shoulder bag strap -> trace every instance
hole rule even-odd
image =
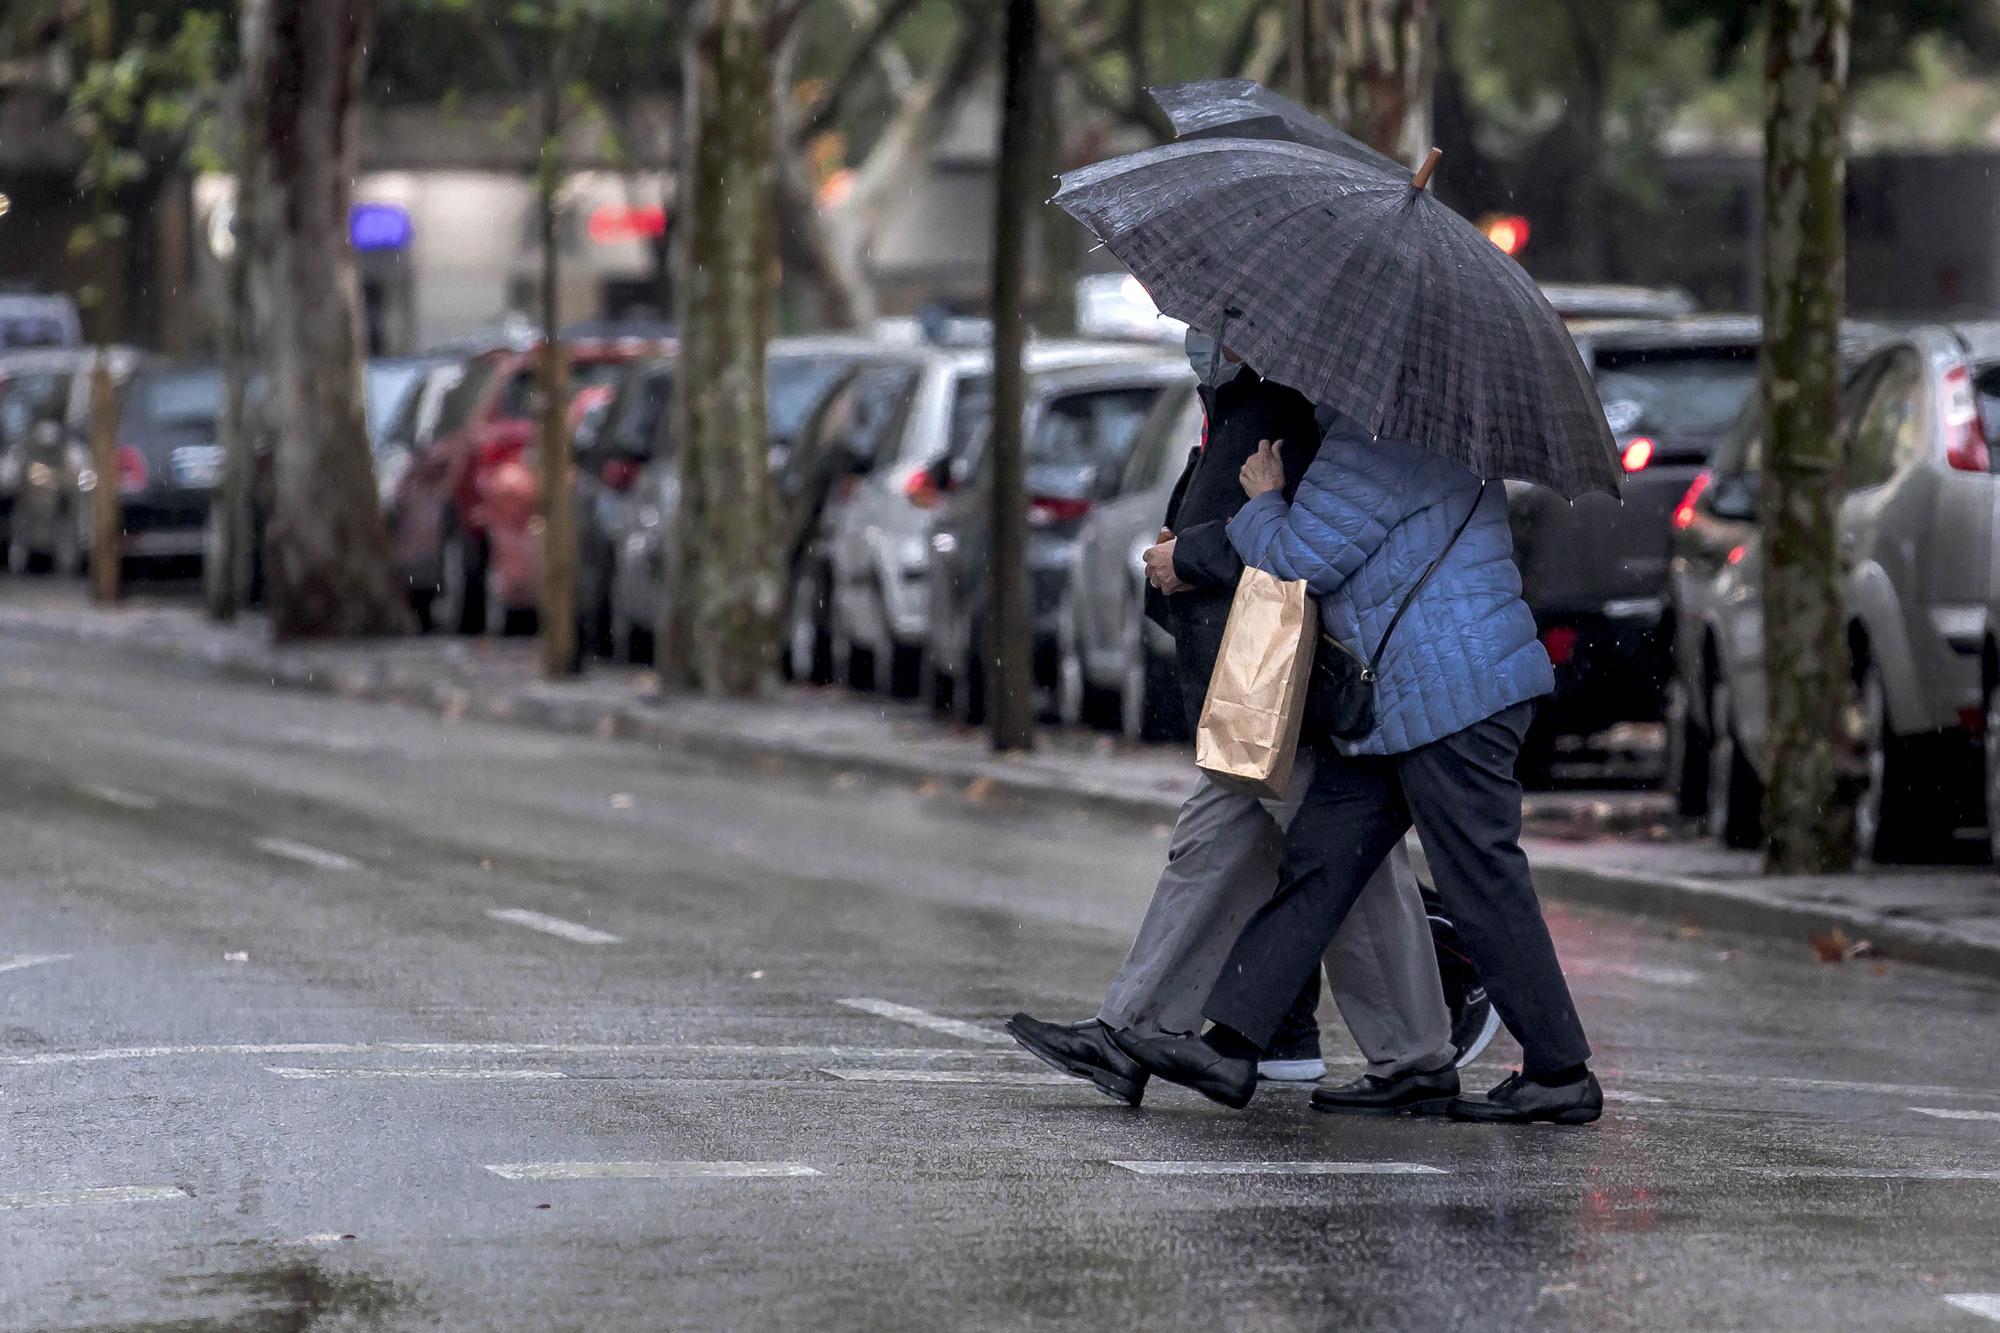
[[[1390,639],[1404,617],[1464,532],[1483,501],[1488,482],[1482,481],[1473,503],[1445,547],[1431,563],[1395,612],[1367,666],[1370,678],[1377,674]]]

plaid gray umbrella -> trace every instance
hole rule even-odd
[[[1464,219],[1413,184],[1408,169],[1321,124],[1330,147],[1266,138],[1188,138],[1064,174],[1055,201],[1083,223],[1143,282],[1163,312],[1220,337],[1257,370],[1353,417],[1375,433],[1430,448],[1480,475],[1539,482],[1571,498],[1594,489],[1616,494],[1621,476],[1616,447],[1591,379],[1563,323],[1525,272]]]

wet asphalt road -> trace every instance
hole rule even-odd
[[[7,643],[0,658],[0,1329],[146,1330],[943,1328],[1908,1329],[2000,1327],[2000,986],[1910,967],[1820,966],[1805,951],[1568,912],[1551,914],[1615,1104],[1594,1130],[1525,1130],[1316,1116],[1299,1093],[1265,1092],[1245,1115],[1160,1087],[1133,1113],[1019,1055],[995,1030],[1012,1009],[1082,1017],[1116,965],[1164,849],[1164,831],[1023,814],[947,795],[693,764],[633,743],[597,743],[205,681],[165,665],[94,659],[90,649]],[[1224,1163],[1225,1175],[1115,1164]],[[1499,1077],[1504,1037],[1475,1081]]]

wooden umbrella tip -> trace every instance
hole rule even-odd
[[[1438,163],[1442,156],[1442,149],[1433,146],[1413,176],[1412,185],[1413,190],[1422,191],[1427,187]]]

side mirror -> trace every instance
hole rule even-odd
[[[605,462],[600,469],[600,476],[606,487],[615,492],[622,493],[630,490],[637,481],[643,469],[643,464],[628,458],[614,458]]]

